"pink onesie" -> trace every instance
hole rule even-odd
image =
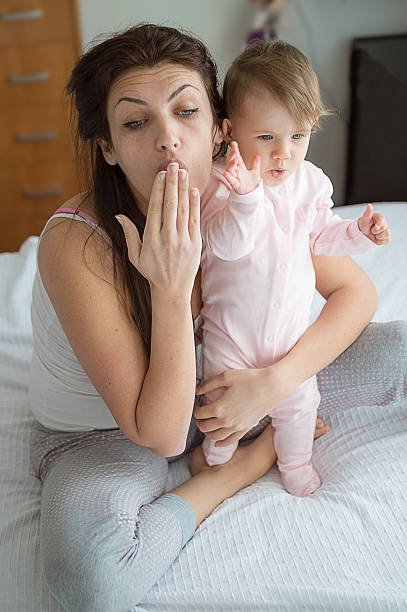
[[[315,277],[311,254],[346,255],[364,252],[378,247],[358,230],[357,221],[344,220],[332,213],[332,184],[325,174],[310,162],[304,161],[293,175],[279,186],[271,187],[261,184],[248,195],[237,195],[223,176],[225,159],[213,164],[210,181],[203,195],[201,209],[202,253],[203,377],[207,379],[228,369],[265,368],[286,355],[309,326],[310,308],[315,288]],[[319,488],[320,479],[311,462],[313,439],[320,396],[315,375],[302,384],[285,400],[270,412],[275,433],[274,442],[282,481],[289,493],[305,497]],[[217,448],[209,438],[205,438],[203,447],[207,462],[211,465],[227,462],[238,444]],[[205,403],[211,403],[221,395],[222,389],[206,394]]]

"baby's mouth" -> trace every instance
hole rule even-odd
[[[286,172],[286,169],[272,169],[271,172],[273,178],[280,178],[284,176]]]

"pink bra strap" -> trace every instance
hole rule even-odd
[[[76,209],[70,208],[61,207],[56,210],[53,214],[62,213],[69,213],[76,214],[79,216],[87,219],[96,225],[98,225],[98,222],[92,217],[86,213],[81,211],[77,211]]]

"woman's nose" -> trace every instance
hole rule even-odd
[[[174,125],[169,121],[162,121],[157,127],[157,135],[156,140],[157,148],[162,151],[164,150],[168,150],[170,151],[178,149],[180,145],[180,139],[175,125]]]

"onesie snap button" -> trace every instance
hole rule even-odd
[[[281,263],[280,266],[279,265],[281,271],[285,271],[287,267],[287,264],[283,263]]]
[[[280,308],[280,304],[279,302],[275,302],[273,305],[273,306],[275,309],[279,309]]]
[[[289,227],[290,226],[287,225],[283,226],[282,230],[284,233],[288,233],[289,231]]]

